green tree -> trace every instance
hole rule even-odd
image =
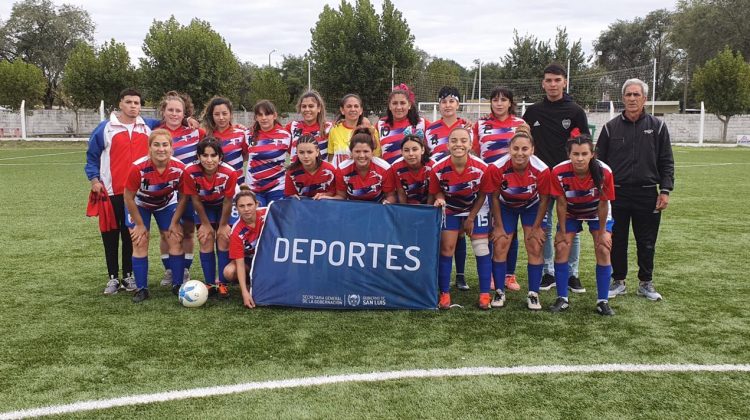
[[[302,93],[307,90],[308,60],[305,56],[285,55],[280,68],[282,80],[286,86],[288,93],[288,98],[285,103],[291,107],[283,111],[291,111]]]
[[[240,64],[239,82],[237,86],[238,101],[238,107],[245,110],[251,110],[254,104],[252,97],[251,86],[254,75],[259,71],[259,67],[251,62],[244,62]]]
[[[503,77],[511,79],[528,79],[539,78],[543,68],[553,60],[553,52],[548,41],[539,41],[536,36],[530,35],[519,36],[518,32],[514,28],[513,45],[502,59],[502,63],[505,70]]]
[[[125,44],[116,42],[112,39],[97,50],[85,44],[79,44],[71,54],[65,68],[62,84],[64,93],[69,99],[74,108],[97,108],[102,99],[105,103],[105,107],[112,109],[117,105],[119,92],[126,88],[136,86],[136,77],[134,67],[131,63]]]
[[[741,53],[734,53],[727,47],[702,67],[697,69],[694,75],[693,86],[698,101],[704,101],[707,110],[715,114],[723,124],[722,137],[722,142],[726,141],[728,123],[732,116],[746,112],[750,109],[750,66],[744,59]]]
[[[222,95],[236,102],[239,98],[236,87],[241,81],[240,65],[227,43],[217,32],[213,30],[208,22],[194,19],[184,27],[172,16],[168,21],[154,21],[144,40],[142,49],[146,57],[140,61],[147,98],[156,102],[168,90],[177,90],[189,94],[198,109],[213,95]]]
[[[702,65],[722,50],[725,45],[741,53],[746,57],[750,57],[750,9],[746,0],[679,0],[674,19],[674,40],[677,46],[686,50],[690,62],[698,66]]]
[[[14,4],[9,18],[0,30],[3,38],[0,44],[2,58],[9,60],[20,59],[41,69],[47,82],[43,101],[46,108],[51,108],[58,92],[58,87],[67,59],[78,43],[92,43],[95,26],[88,13],[83,9],[67,4],[56,7],[51,0],[25,0]]]
[[[26,63],[21,60],[16,60],[11,62],[6,60],[0,60],[0,106],[16,110],[20,108],[22,100],[26,100],[26,107],[31,108],[42,103],[46,87],[46,82],[42,70],[33,64]]]
[[[277,69],[272,67],[265,67],[253,73],[250,90],[250,102],[254,105],[258,100],[265,99],[269,100],[276,106],[278,113],[287,112],[290,108],[290,99],[287,87]],[[246,109],[251,110],[251,106]]]
[[[390,89],[391,73],[391,66],[404,69],[413,68],[418,58],[414,46],[414,38],[400,11],[396,9],[390,0],[384,0],[381,15],[377,14],[369,0],[357,0],[354,6],[343,0],[337,10],[325,5],[312,32],[312,39],[309,54],[314,63],[315,86],[329,95],[328,102],[331,102],[347,93],[354,92],[361,95],[366,109],[381,111],[385,108],[387,94]]]

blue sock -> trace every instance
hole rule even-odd
[[[452,266],[452,257],[448,256],[442,256],[442,254],[439,258],[438,275],[438,284],[440,291],[446,293],[450,291],[450,277]]]
[[[543,264],[528,264],[527,267],[528,272],[529,290],[533,292],[539,293],[542,279]]]
[[[568,289],[569,267],[567,261],[562,263],[554,263],[555,275],[555,279],[558,297],[568,297]]]
[[[506,263],[507,261],[507,268],[506,270],[507,274],[515,274],[516,270],[518,254],[518,243],[517,234],[515,234],[511,242],[510,247],[508,251],[507,258]]]
[[[191,267],[194,259],[194,254],[192,253],[186,253],[185,256],[184,268],[188,270],[190,270]]]
[[[214,284],[216,277],[216,261],[215,254],[212,252],[205,253],[201,251],[199,255],[204,276],[204,282],[208,285]]]
[[[612,266],[608,265],[604,266],[596,264],[596,271],[597,293],[599,300],[608,300],[608,290],[610,279],[612,272]]]
[[[169,258],[169,254],[161,254],[161,261],[165,269],[170,269]]]
[[[230,261],[229,256],[229,251],[221,251],[217,251],[218,259],[218,264],[219,272],[218,270],[219,280],[220,283],[226,284],[227,282],[224,276],[224,269]]]
[[[456,274],[459,275],[464,276],[465,271],[465,267],[467,252],[466,238],[459,236],[457,240],[456,246],[454,254],[456,270]]]
[[[136,281],[136,285],[138,289],[147,288],[148,276],[148,257],[136,257],[132,257],[133,272]]]
[[[177,255],[169,255],[169,263],[173,274],[172,279],[172,285],[181,285],[183,281],[184,264],[185,262],[184,254]]]
[[[495,284],[495,288],[504,291],[505,283],[504,281],[497,281],[497,279],[504,279],[506,274],[506,268],[507,264],[505,261],[499,262],[492,260],[492,273],[495,279],[496,279]]]
[[[492,271],[492,264],[491,257],[489,254],[484,256],[476,256],[476,261],[477,269],[479,280],[479,285],[480,293],[487,293],[490,291],[490,287]],[[504,278],[500,281],[504,283]]]

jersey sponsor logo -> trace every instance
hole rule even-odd
[[[567,130],[568,129],[571,127],[571,120],[567,118],[562,120],[562,124],[563,128]]]
[[[533,125],[534,127],[538,127],[541,126],[541,125],[538,120],[536,121],[535,121]]]
[[[646,129],[648,130],[644,130],[644,134],[649,134],[647,135],[653,134],[653,131],[655,130],[651,129]]]

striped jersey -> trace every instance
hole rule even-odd
[[[229,164],[237,173],[237,180],[238,184],[245,183],[245,176],[243,172],[243,165],[248,152],[248,136],[247,131],[236,127],[231,126],[223,131],[213,131],[213,137],[220,141],[224,156],[223,161]]]
[[[336,192],[336,170],[331,163],[322,160],[321,164],[314,173],[307,172],[301,165],[296,169],[290,169],[286,171],[286,178],[284,190],[285,196],[292,196],[297,195],[313,198],[317,193],[322,193],[333,196]]]
[[[254,226],[249,226],[240,218],[232,227],[230,236],[229,253],[229,259],[234,260],[244,258],[245,263],[249,266],[256,252],[257,244],[266,216],[267,208],[258,208],[256,211],[256,220]]]
[[[321,157],[324,161],[328,159],[328,139],[332,124],[329,122],[325,122],[324,128],[321,133],[320,126],[317,121],[311,125],[306,124],[303,120],[293,121],[286,125],[285,130],[291,134],[291,144],[290,153],[292,161],[296,160],[296,148],[298,139],[303,135],[312,135],[316,140],[320,151]]]
[[[433,165],[430,178],[429,192],[434,195],[441,192],[445,195],[446,207],[446,213],[450,215],[463,216],[468,214],[482,189],[483,178],[489,166],[476,156],[468,155],[466,166],[461,173],[457,172],[450,156],[443,159]]]
[[[237,180],[237,175],[233,168],[224,162],[221,162],[214,174],[210,175],[205,174],[201,165],[196,162],[186,166],[183,176],[183,193],[189,195],[197,195],[200,200],[204,205],[217,206],[221,206],[225,197],[230,199],[234,197]]]
[[[248,148],[249,160],[248,160],[246,181],[252,191],[256,193],[264,193],[272,191],[284,191],[285,171],[285,165],[290,146],[291,136],[281,125],[277,125],[268,131],[259,131],[250,135]]]
[[[416,171],[410,169],[403,158],[399,158],[390,168],[391,175],[393,178],[396,188],[401,188],[406,194],[408,204],[427,204],[427,200],[429,193],[429,182],[431,170],[430,163],[424,165]]]
[[[565,196],[567,203],[567,218],[581,220],[598,220],[598,207],[600,199],[611,201],[615,199],[615,191],[612,171],[609,166],[597,160],[602,168],[602,190],[601,195],[594,184],[590,173],[583,178],[576,176],[571,160],[561,162],[552,169],[551,194],[555,196]],[[611,219],[611,204],[607,217]]]
[[[424,118],[420,118],[416,126],[412,126],[408,119],[398,121],[394,121],[393,125],[387,124],[385,116],[377,122],[377,131],[379,135],[380,147],[382,152],[382,158],[391,164],[401,157],[401,142],[406,134],[417,134],[417,130],[425,131],[427,122]]]
[[[187,165],[196,161],[197,159],[196,152],[198,143],[205,135],[205,131],[202,129],[195,129],[184,126],[179,127],[174,130],[169,129],[165,123],[157,127],[169,131],[172,137],[173,156]]]
[[[175,192],[181,188],[182,175],[185,170],[185,166],[181,161],[171,156],[167,166],[163,172],[159,173],[150,157],[146,156],[138,160],[133,163],[125,186],[127,190],[135,192],[135,202],[138,206],[152,211],[160,209],[177,201]]]
[[[499,192],[499,199],[502,205],[510,208],[519,209],[529,208],[540,202],[540,195],[550,195],[550,170],[538,157],[532,155],[522,174],[515,171],[510,154],[506,155],[489,165],[488,182],[493,192]]]
[[[450,125],[447,124],[441,119],[430,124],[425,131],[425,139],[432,161],[436,162],[449,155],[448,143],[450,132],[457,127],[464,127],[468,122],[462,118],[459,118],[454,124]],[[474,136],[473,131],[470,131],[470,139],[473,141]]]
[[[499,159],[508,153],[509,145],[511,139],[515,133],[517,127],[525,123],[523,119],[519,118],[514,115],[510,115],[504,120],[500,121],[492,113],[476,121],[473,128],[473,135],[474,133],[472,148],[475,154],[481,158],[485,163],[492,163]]]
[[[382,202],[386,194],[395,191],[393,180],[389,173],[390,165],[384,160],[377,157],[373,157],[369,167],[368,172],[364,177],[360,175],[357,170],[355,161],[350,159],[342,163],[338,169],[337,180],[337,190],[342,191],[346,191],[347,198],[351,200],[357,200],[378,202]]]

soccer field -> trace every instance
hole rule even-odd
[[[250,390],[234,394],[135,405],[69,414],[77,417],[222,418],[446,418],[450,417],[575,418],[747,418],[750,411],[750,295],[748,247],[750,243],[750,149],[675,148],[676,187],[663,218],[657,247],[655,285],[665,300],[655,303],[635,295],[634,245],[631,241],[629,294],[611,300],[616,317],[596,316],[593,247],[590,236],[582,237],[580,276],[588,293],[571,296],[571,309],[565,314],[525,310],[526,265],[519,263],[520,292],[509,292],[506,308],[484,312],[476,309],[476,275],[472,263],[467,270],[472,291],[453,293],[454,302],[464,306],[447,311],[329,311],[274,308],[243,309],[236,286],[229,301],[211,300],[200,309],[182,308],[169,290],[158,286],[162,271],[154,245],[150,267],[151,300],[134,306],[127,292],[103,296],[106,272],[97,221],[84,217],[89,185],[83,173],[85,143],[0,142],[0,283],[3,293],[0,314],[0,413],[79,402],[208,387],[323,376],[422,369],[446,369],[484,367],[519,367],[509,374],[475,373],[470,376],[422,377]],[[638,364],[647,372],[539,372],[538,365]],[[744,365],[745,372],[657,372],[659,365]],[[554,302],[554,290],[541,294],[544,307]],[[192,267],[193,278],[203,278],[198,260]]]

